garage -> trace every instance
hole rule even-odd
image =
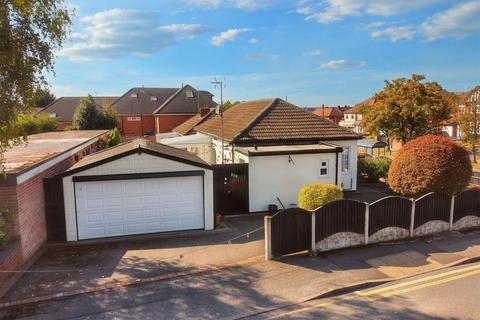
[[[63,184],[67,241],[72,241],[164,232],[201,229],[206,230],[213,229],[213,175],[210,165],[191,153],[142,139],[139,139],[87,156],[62,175]]]

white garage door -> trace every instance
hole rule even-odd
[[[86,182],[75,182],[75,189],[78,235],[79,239],[87,239],[128,235],[204,228],[203,189],[203,178],[198,176],[178,177]]]

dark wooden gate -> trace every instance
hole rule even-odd
[[[291,208],[277,212],[271,219],[271,248],[273,257],[278,257],[289,254],[296,253],[310,249],[311,245],[312,219],[312,213],[299,208]]]
[[[65,211],[64,208],[63,185],[61,178],[45,178],[43,182],[44,184],[45,208],[47,231],[47,241],[66,241]]]
[[[219,213],[223,215],[244,214],[249,212],[248,167],[248,163],[243,164],[230,164],[214,165],[214,189],[215,209],[215,213]]]

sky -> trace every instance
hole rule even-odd
[[[301,106],[339,105],[359,103],[384,87],[384,81],[409,76],[414,73],[426,75],[427,80],[439,82],[445,89],[452,91],[467,91],[480,83],[480,1],[422,0],[155,0],[121,0],[111,1],[78,0],[66,3],[70,9],[75,11],[71,33],[63,47],[57,54],[55,73],[48,76],[51,89],[56,96],[121,95],[132,87],[180,87],[183,83],[212,92],[218,102],[221,90],[210,83],[215,79],[225,81],[224,99],[235,101],[279,97]]]

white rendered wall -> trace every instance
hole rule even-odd
[[[295,206],[298,204],[298,192],[304,185],[312,183],[326,183],[335,184],[336,153],[325,153],[321,154],[302,154],[290,156],[295,164],[291,163],[288,155],[269,156],[249,157],[249,205],[250,212],[264,211],[268,210],[268,204],[276,204],[281,208],[277,198],[278,196],[286,207]],[[321,161],[327,160],[329,165],[328,176],[321,176],[320,171]],[[339,174],[339,183],[341,182]]]
[[[96,167],[74,174],[74,176],[108,175],[115,174],[148,173],[186,171],[201,170],[205,171],[204,180],[204,190],[205,230],[212,230],[214,226],[213,170],[211,170],[147,154],[143,153],[130,155]],[[71,176],[63,177],[63,183],[64,197],[67,241],[77,241],[77,232],[75,202],[74,189],[74,183]]]

